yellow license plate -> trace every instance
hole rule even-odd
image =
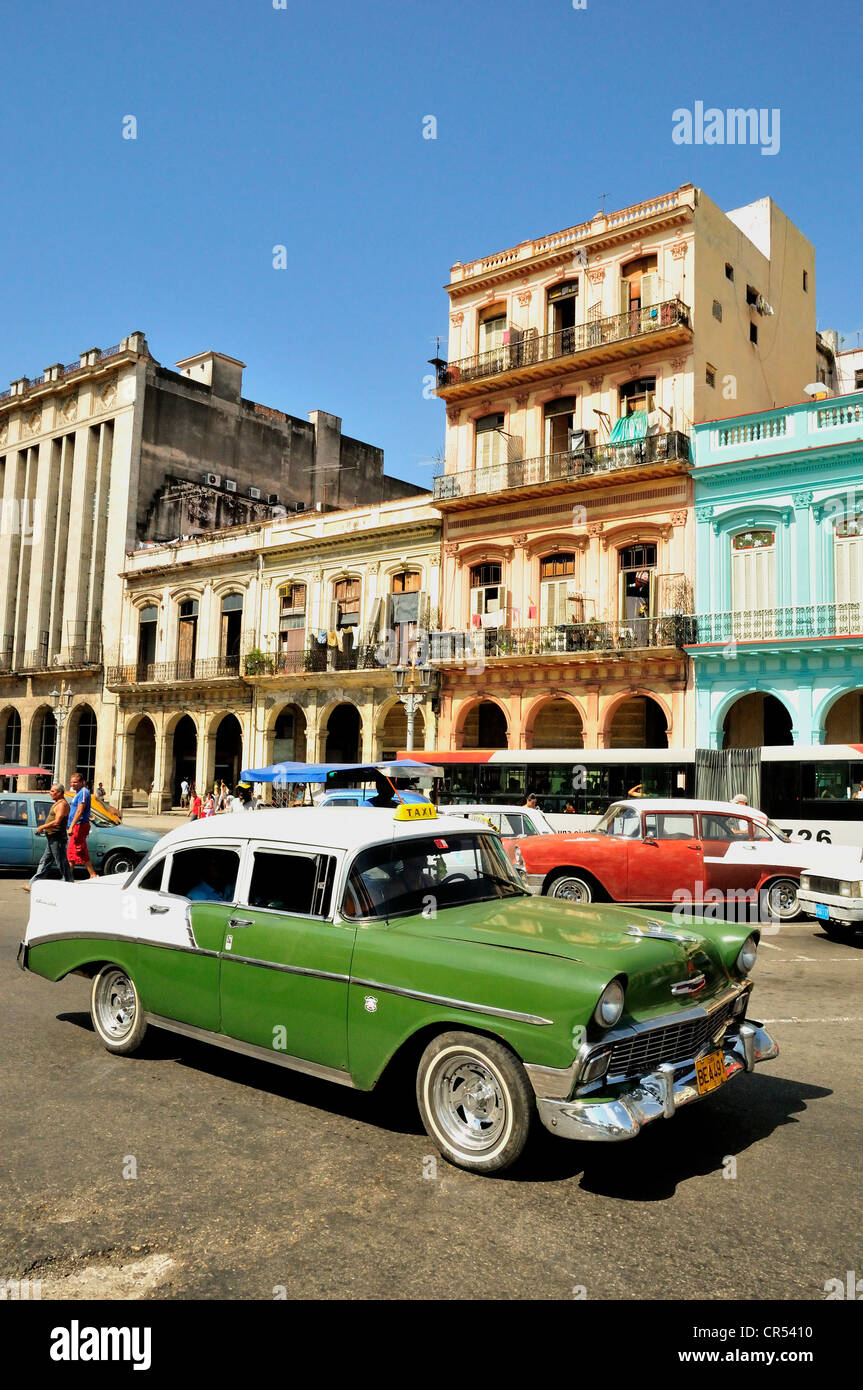
[[[695,1064],[697,1087],[700,1095],[706,1094],[724,1084],[727,1080],[724,1056],[720,1049],[697,1059]]]

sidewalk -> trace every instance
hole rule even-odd
[[[169,812],[156,815],[149,815],[144,807],[136,807],[123,810],[123,824],[140,829],[154,830],[163,833],[176,828],[186,822],[187,811],[177,808]]]

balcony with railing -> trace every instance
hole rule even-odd
[[[102,662],[101,642],[75,644],[52,654],[47,647],[24,651],[14,661],[9,653],[9,669],[15,669],[22,674],[97,668]]]
[[[686,645],[725,645],[740,643],[799,640],[808,641],[815,639],[849,637],[863,640],[863,602],[822,603],[757,610],[729,611],[698,615],[694,620],[695,634]]]
[[[572,483],[580,481],[584,487],[615,482],[622,470],[640,470],[643,476],[657,476],[689,467],[690,447],[688,436],[677,430],[626,443],[590,446],[578,451],[563,452],[441,475],[434,479],[434,502],[443,509],[464,504],[474,505],[491,495],[527,489],[541,493],[552,493],[570,490]]]
[[[595,659],[599,655],[606,656],[662,649],[681,650],[695,640],[695,617],[679,613],[654,617],[558,624],[554,626],[503,627],[463,632],[442,631],[429,633],[429,658],[432,664],[474,666],[484,660],[503,658],[530,658],[564,656]]]
[[[257,650],[247,654],[244,659],[244,674],[247,679],[263,677],[297,676],[355,671],[366,671],[385,668],[387,662],[380,659],[383,648],[376,642],[368,642],[355,646],[344,645],[342,649],[313,640],[304,650],[290,652],[266,650]]]
[[[106,684],[110,687],[151,684],[171,684],[219,680],[239,680],[241,676],[242,658],[238,654],[213,658],[192,660],[182,659],[169,662],[140,662],[129,665],[117,665],[108,668]]]
[[[633,356],[643,351],[648,339],[651,349],[682,345],[692,338],[690,308],[676,298],[567,328],[549,334],[532,336],[530,331],[519,332],[518,339],[456,361],[439,365],[437,371],[437,394],[449,401],[488,391],[490,378],[500,378],[500,385],[520,385],[554,376],[567,366],[591,367]]]

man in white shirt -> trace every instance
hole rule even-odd
[[[181,782],[181,791],[180,806],[185,809],[188,805],[189,789],[189,782],[184,778]]]

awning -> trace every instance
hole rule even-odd
[[[322,763],[316,764],[288,761],[256,769],[243,769],[242,781],[252,782],[290,784],[323,784],[337,777],[341,783],[343,776],[355,781],[372,780],[377,772],[388,778],[413,778],[421,776],[443,776],[443,769],[412,759],[365,764],[337,763]]]
[[[37,766],[4,765],[0,767],[0,776],[6,777],[30,775],[36,775],[53,776],[52,770]]]
[[[648,424],[646,411],[642,410],[619,418],[615,422],[608,440],[609,445],[628,443],[646,438]]]

